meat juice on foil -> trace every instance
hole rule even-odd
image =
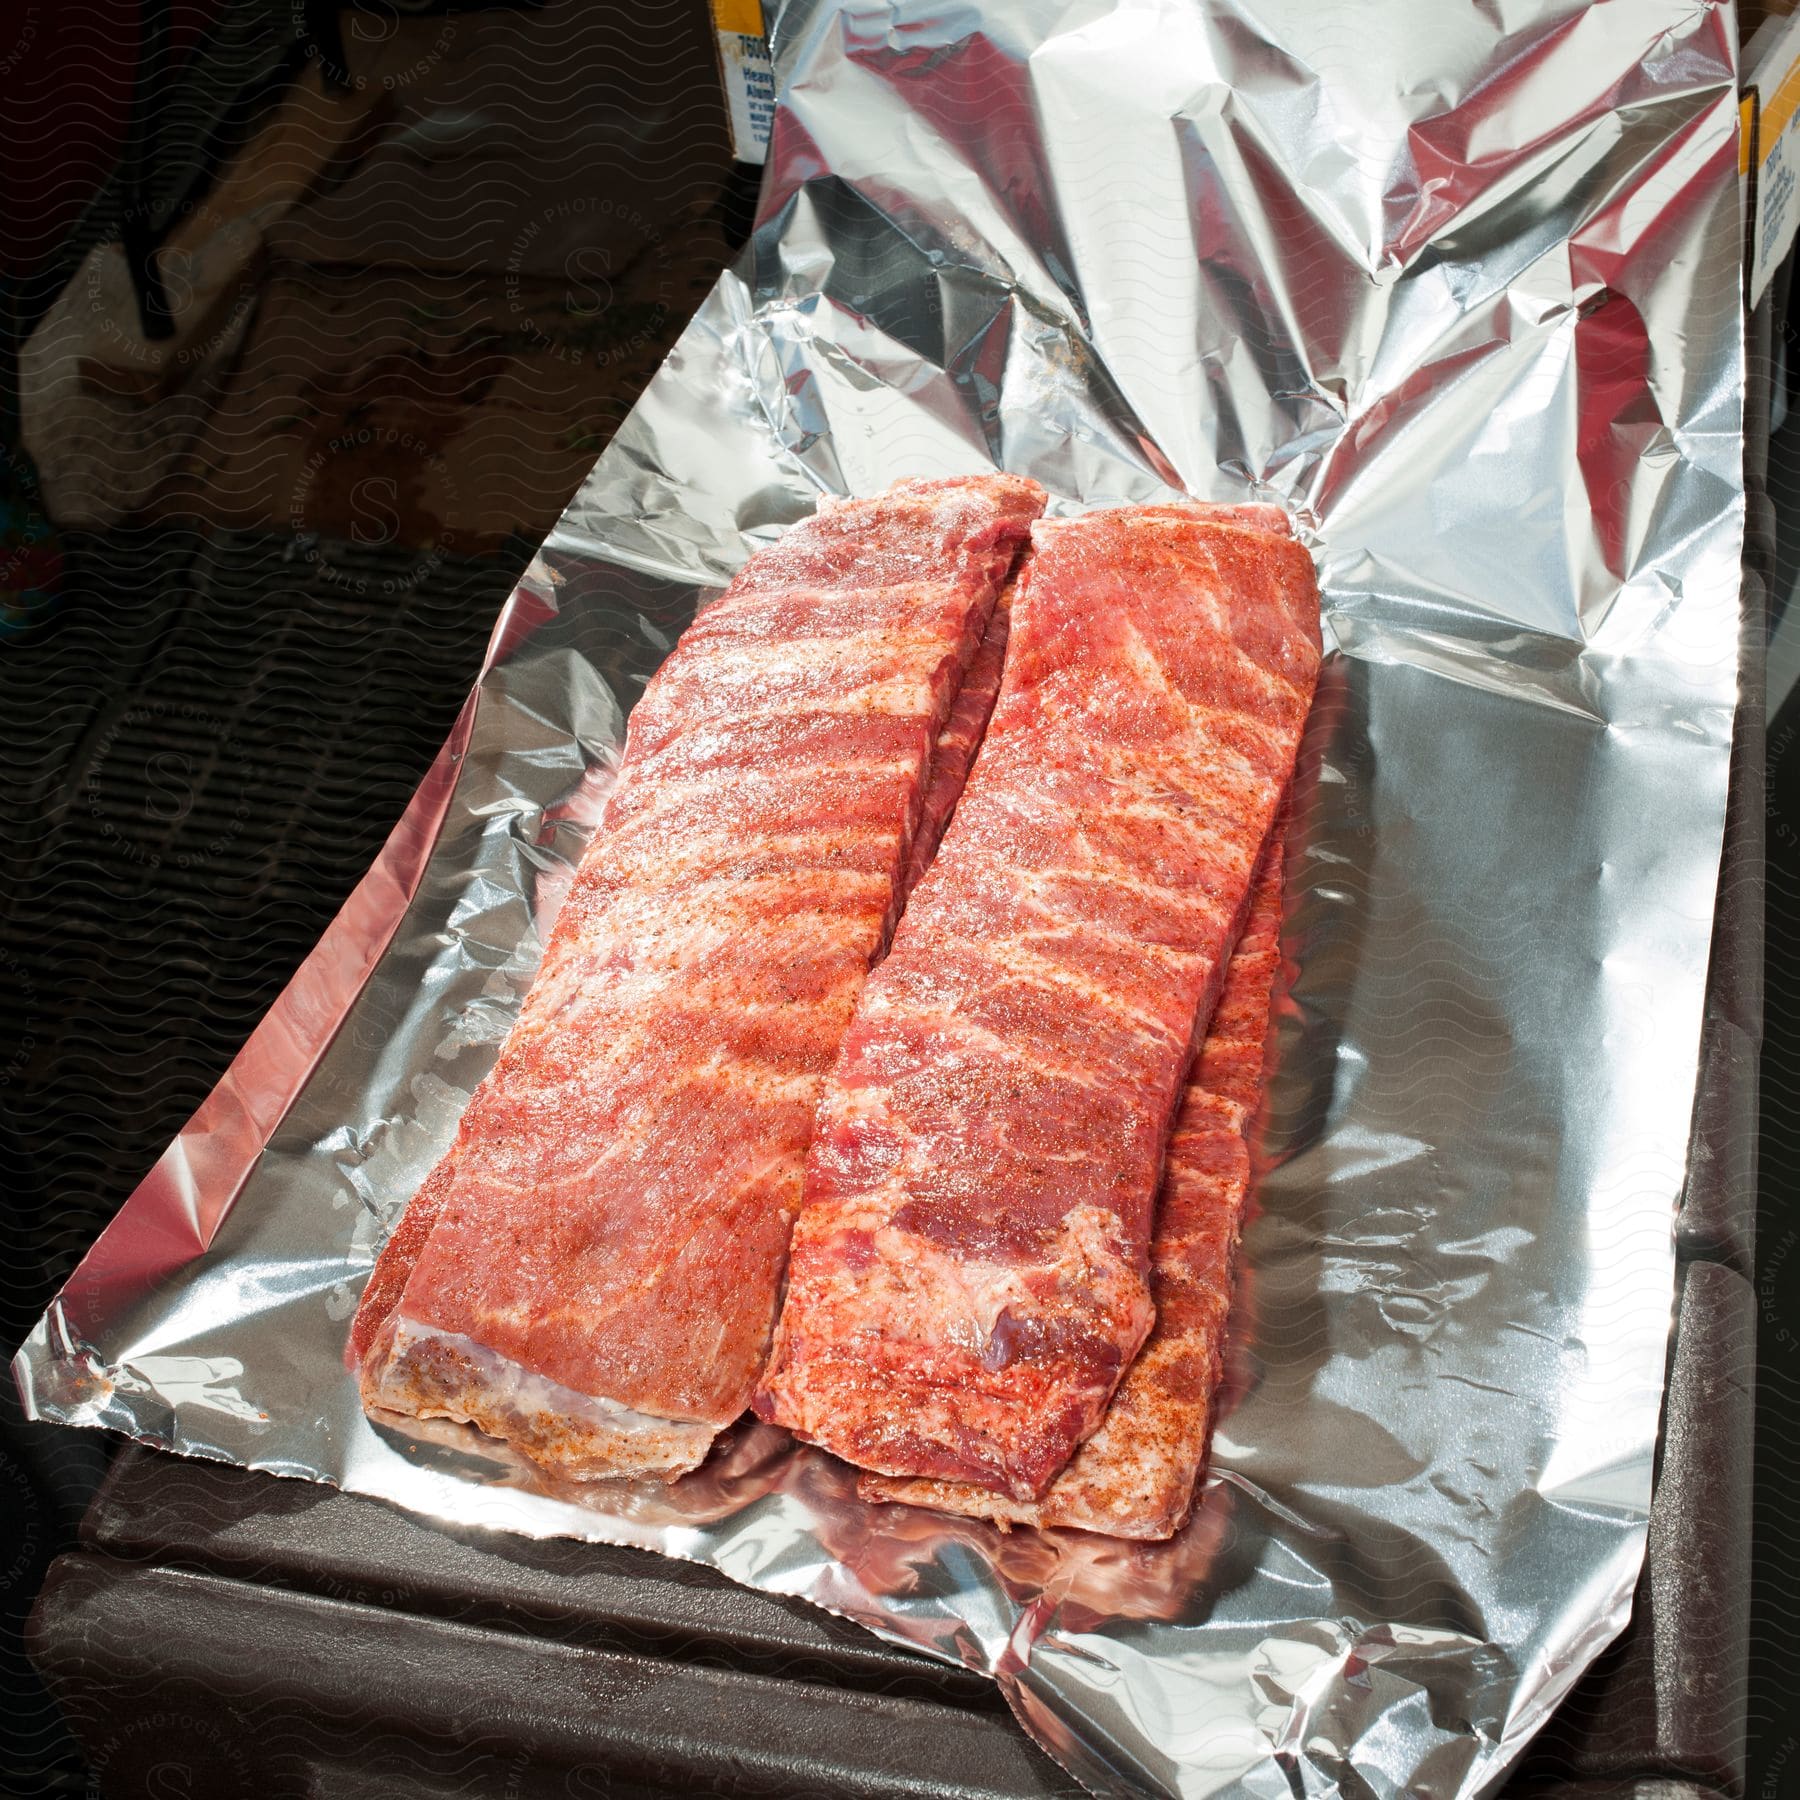
[[[14,1366],[36,1414],[362,1492],[465,1525],[636,1543],[844,1613],[895,1640],[996,1675],[1024,1725],[1096,1793],[1474,1793],[1492,1784],[1626,1618],[1644,1547],[1736,681],[1743,367],[1733,10],[1701,0],[1357,8],[1308,0],[973,0],[960,6],[791,0],[771,20],[781,93],[758,225],[502,613],[470,705],[381,858],[224,1080],[59,1295]],[[342,1351],[373,1256],[503,1039],[616,757],[626,709],[705,594],[822,493],[872,492],[899,478],[1003,468],[1043,481],[1058,512],[1176,495],[1281,503],[1318,554],[1330,644],[1296,792],[1274,1061],[1213,1466],[1192,1523],[1166,1546],[995,1527],[857,1499],[851,1471],[752,1422],[673,1488],[558,1489],[459,1427],[404,1435],[366,1420]]]

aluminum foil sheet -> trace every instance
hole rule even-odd
[[[16,1373],[37,1414],[362,1492],[462,1524],[638,1543],[852,1616],[891,1638],[996,1675],[1028,1730],[1103,1795],[1472,1794],[1492,1783],[1625,1619],[1644,1548],[1736,681],[1742,388],[1734,16],[1705,0],[1389,0],[1381,9],[1281,0],[791,0],[773,21],[781,94],[759,224],[514,595],[455,735],[379,862],[213,1096],[120,1214],[21,1352]],[[1166,1547],[1016,1531],[858,1503],[845,1469],[753,1423],[677,1487],[555,1492],[465,1430],[405,1437],[366,1422],[342,1358],[350,1315],[382,1236],[439,1152],[512,1019],[643,682],[709,591],[820,494],[993,465],[1038,477],[1060,510],[1185,493],[1287,505],[1319,554],[1332,648],[1301,766],[1272,1087],[1213,1468],[1192,1526]]]

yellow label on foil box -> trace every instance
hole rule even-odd
[[[764,24],[760,0],[712,0],[712,12],[716,30],[759,37],[764,36]]]
[[[1792,249],[1800,219],[1800,16],[1770,23],[1757,36],[1763,40],[1746,82],[1745,107],[1754,127],[1752,142],[1740,138],[1740,168],[1752,168],[1749,297],[1752,306],[1761,299],[1775,272]]]
[[[760,0],[710,0],[716,35],[720,70],[727,105],[734,156],[740,161],[758,164],[765,162],[774,109],[773,71],[764,36],[764,23]]]

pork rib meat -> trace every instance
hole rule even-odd
[[[889,953],[865,986],[820,1109],[773,1351],[755,1402],[759,1413],[875,1473],[970,1483],[1035,1501],[1095,1426],[1152,1324],[1147,1252],[1164,1148],[1197,1041],[1210,1017],[1307,714],[1320,656],[1318,594],[1309,555],[1256,512],[1163,505],[1039,523],[1015,589],[1004,681],[983,744],[936,859],[914,891]]]
[[[873,499],[830,502],[755,557],[684,635],[633,709],[621,768],[510,1036],[374,1272],[352,1335],[367,1407],[471,1422],[566,1477],[681,1471],[746,1407],[766,1352],[817,1103],[857,996],[900,908],[936,745],[1043,492],[1028,480],[977,477],[903,483]]]
[[[1251,1175],[1249,1131],[1261,1097],[1271,997],[1279,960],[1283,834],[1278,826],[1256,878],[1249,915],[1228,965],[1223,991],[1181,1101],[1166,1154],[1151,1243],[1150,1281],[1157,1322],[1114,1394],[1101,1423],[1037,1501],[1019,1501],[970,1484],[864,1476],[858,1486],[863,1496],[1015,1524],[1071,1527],[1124,1538],[1152,1540],[1173,1536],[1189,1516],[1211,1434],[1238,1238]]]

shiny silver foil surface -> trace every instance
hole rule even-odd
[[[246,1050],[55,1302],[15,1365],[36,1414],[370,1494],[460,1524],[636,1543],[847,1614],[891,1638],[996,1675],[1028,1730],[1102,1795],[1472,1794],[1491,1784],[1625,1620],[1645,1543],[1736,680],[1742,390],[1734,16],[1706,0],[1385,0],[791,0],[773,21],[781,99],[759,225],[521,583],[455,734],[379,862]],[[848,1470],[751,1422],[681,1484],[552,1492],[499,1448],[449,1426],[404,1435],[366,1422],[343,1358],[349,1319],[381,1239],[437,1155],[510,1024],[645,679],[711,589],[820,495],[993,466],[1038,477],[1060,510],[1186,494],[1283,503],[1319,556],[1331,650],[1299,773],[1272,1081],[1212,1471],[1189,1529],[1164,1547],[1015,1530],[857,1502]]]

